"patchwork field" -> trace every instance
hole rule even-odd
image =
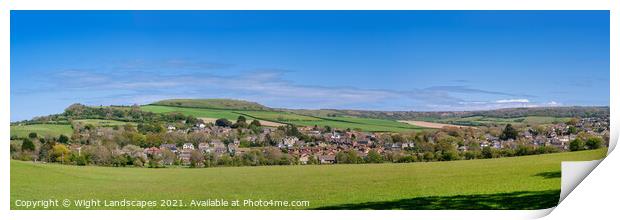
[[[417,126],[430,128],[434,128],[438,129],[446,127],[451,127],[466,128],[469,126],[463,126],[455,125],[451,124],[437,123],[422,121],[421,121],[402,120],[398,122],[401,122]]]
[[[74,120],[73,122],[88,124],[93,124],[91,125],[106,127],[117,126],[121,126],[127,124],[135,124],[133,125],[137,124],[132,122],[127,122],[111,120],[93,119],[82,119],[80,120]]]
[[[174,107],[168,106],[148,105],[139,107],[144,111],[148,111],[156,113],[163,113],[178,112],[184,114],[191,115],[200,118],[200,117],[213,118],[225,118],[231,120],[236,120],[240,114],[234,113],[230,110],[209,109],[197,108]]]
[[[143,200],[177,199],[188,205],[192,199],[201,200],[211,199],[240,200],[248,199],[259,200],[304,200],[310,202],[308,207],[224,207],[242,209],[540,209],[555,206],[559,199],[561,161],[580,161],[600,159],[606,154],[607,149],[507,158],[464,161],[397,164],[317,165],[297,166],[235,167],[191,169],[176,169],[118,168],[65,166],[57,164],[36,164],[31,162],[11,161],[10,177],[11,209],[21,209],[14,204],[16,200],[64,199]],[[211,207],[158,207],[154,209],[207,209]],[[97,207],[104,210],[111,207]],[[67,209],[77,209],[73,205]]]
[[[300,126],[329,126],[335,128],[345,129],[347,128],[365,131],[372,131],[379,132],[383,131],[396,132],[405,132],[426,129],[422,127],[396,121],[380,119],[345,117],[317,117],[298,114],[289,112],[277,111],[258,111],[236,110],[230,110],[199,108],[176,107],[168,106],[146,105],[141,107],[142,110],[161,113],[177,112],[201,118],[225,118],[234,121],[241,115],[249,119],[257,119],[270,122],[285,124],[292,124]]]
[[[71,125],[65,124],[34,124],[30,125],[10,125],[10,132],[11,136],[23,137],[27,137],[30,132],[36,132],[40,136],[47,136],[58,137],[61,133],[70,137],[73,132]]]
[[[471,116],[473,117],[453,118],[442,119],[436,120],[438,119],[431,120],[432,122],[452,124],[461,125],[470,125],[475,126],[479,125],[496,124],[500,125],[511,124],[515,125],[522,124],[528,124],[532,125],[537,124],[549,124],[557,122],[567,122],[571,118],[563,117],[555,117],[535,116],[508,118],[482,117],[484,116]]]

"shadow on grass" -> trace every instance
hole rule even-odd
[[[543,172],[533,175],[535,176],[542,177],[546,179],[559,178],[561,178],[561,172],[559,171],[554,171],[550,172]]]
[[[371,202],[355,204],[349,204],[321,207],[315,209],[328,210],[351,210],[370,209],[385,210],[392,209],[415,210],[485,210],[494,209],[517,210],[523,210],[544,209],[556,206],[559,200],[560,190],[548,190],[546,191],[523,191],[508,193],[469,195],[423,197],[381,202]]]

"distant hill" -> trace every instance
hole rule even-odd
[[[242,100],[224,99],[168,99],[152,103],[152,105],[158,105],[169,106],[182,107],[205,108],[220,109],[243,110],[269,110],[271,109],[255,102],[244,101]]]
[[[610,111],[609,107],[605,106],[564,106],[562,107],[543,107],[521,108],[508,108],[491,110],[473,111],[438,111],[434,112],[422,111],[382,111],[360,110],[343,110],[333,109],[311,110],[287,110],[289,111],[308,115],[321,116],[347,116],[367,118],[374,118],[396,120],[418,120],[472,117],[477,116],[503,118],[510,118],[534,116],[551,117],[598,117],[605,118],[609,117]]]
[[[293,113],[321,117],[329,117],[344,116],[398,120],[436,119],[468,117],[477,116],[503,118],[509,118],[535,116],[554,117],[609,117],[609,107],[604,106],[600,107],[596,106],[574,106],[552,107],[514,108],[474,111],[438,111],[434,112],[422,111],[384,111],[362,110],[332,109],[315,109],[317,110],[298,109],[270,108],[255,102],[241,100],[225,99],[170,99],[156,102],[151,105],[157,105],[181,107],[207,108],[218,109],[241,110],[262,110],[291,112]]]

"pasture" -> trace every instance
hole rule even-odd
[[[74,123],[91,124],[95,126],[102,127],[122,126],[126,124],[131,124],[135,125],[137,123],[131,122],[127,122],[112,120],[92,119],[82,119],[78,120],[75,120],[73,121]]]
[[[488,125],[492,124],[501,125],[511,124],[515,125],[528,124],[526,125],[549,124],[562,122],[566,122],[571,119],[567,117],[559,117],[537,116],[533,116],[510,118],[501,118],[491,117],[475,116],[470,117],[456,118],[436,119],[431,121],[440,123],[444,123],[462,125],[470,125],[474,126],[481,125]]]
[[[23,209],[15,205],[16,200],[66,199],[135,200],[182,200],[186,206],[176,207],[155,206],[149,209],[211,209],[215,207],[199,207],[187,206],[191,200],[223,199],[228,200],[260,199],[265,200],[300,200],[309,201],[309,207],[216,207],[216,209],[541,209],[556,206],[559,197],[561,168],[561,161],[582,161],[600,159],[606,155],[607,149],[506,158],[462,161],[397,164],[388,163],[383,164],[324,165],[202,168],[172,168],[158,169],[138,168],[86,167],[14,161],[10,163],[10,191],[11,209]],[[122,207],[95,207],[91,209],[122,209]],[[59,207],[54,209],[80,209],[73,206],[67,208]]]
[[[73,132],[71,125],[65,124],[32,124],[28,125],[10,125],[10,135],[20,137],[27,137],[29,133],[34,132],[39,136],[46,137],[44,136],[57,137],[63,134],[70,137]]]
[[[200,118],[225,118],[234,122],[241,114],[249,120],[256,119],[277,123],[292,124],[299,126],[329,126],[333,128],[345,129],[349,128],[355,130],[379,132],[408,132],[425,129],[425,128],[396,121],[380,119],[345,117],[318,117],[298,114],[290,112],[280,111],[257,111],[235,110],[210,109],[206,108],[197,108],[175,107],[167,106],[147,105],[141,107],[142,110],[160,113],[178,112],[183,114],[190,115]]]

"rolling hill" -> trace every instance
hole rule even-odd
[[[255,102],[251,102],[242,100],[226,99],[168,99],[166,100],[162,100],[151,104],[154,105],[170,106],[179,107],[208,108],[215,109],[242,110],[269,110],[271,109]]]
[[[309,207],[194,207],[190,206],[174,207],[155,206],[147,209],[542,209],[557,205],[560,191],[561,161],[583,161],[600,159],[605,156],[607,149],[496,159],[454,161],[448,162],[329,165],[239,167],[225,167],[201,169],[158,169],[82,166],[71,166],[56,164],[44,164],[11,160],[11,194],[11,209],[26,209],[15,205],[16,200],[68,199],[133,200],[158,200],[178,199],[189,205],[191,200],[222,199],[304,200],[309,202]],[[138,209],[123,207],[94,207],[90,209]],[[53,207],[50,209],[85,209],[81,207]]]

